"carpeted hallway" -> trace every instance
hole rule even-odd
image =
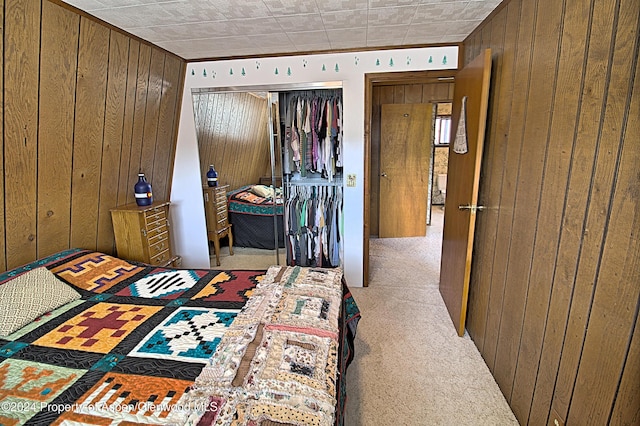
[[[362,314],[356,338],[355,358],[347,373],[348,397],[345,418],[345,426],[454,425],[497,426],[518,424],[493,378],[469,336],[461,338],[457,336],[438,290],[443,218],[443,208],[434,206],[432,213],[432,224],[427,227],[427,236],[420,238],[385,239],[371,238],[370,243],[370,283],[368,288],[350,288]],[[221,269],[263,269],[275,263],[275,252],[245,248],[234,248],[235,256],[229,256],[228,246],[221,249]],[[210,264],[215,268],[215,256]]]
[[[345,424],[349,426],[420,425],[518,425],[516,420],[474,344],[468,336],[461,338],[457,336],[438,290],[443,214],[442,208],[434,206],[432,220],[425,238],[380,239],[372,238],[370,248],[370,283],[368,288],[350,288],[362,314],[356,337],[356,356],[347,373],[348,398]]]

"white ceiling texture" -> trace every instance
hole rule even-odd
[[[502,0],[169,0],[64,0],[68,3],[100,19],[169,51],[187,60],[225,58],[259,55],[291,54],[343,50],[369,50],[373,48],[411,46],[439,43],[460,43]]]

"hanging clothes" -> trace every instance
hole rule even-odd
[[[285,186],[284,219],[287,264],[292,265],[319,267],[337,267],[342,265],[343,253],[342,207],[343,207],[341,179],[343,161],[342,132],[343,109],[341,89],[319,89],[315,90],[284,92],[280,94],[280,109],[281,124],[285,136],[282,148],[283,169]]]
[[[342,240],[342,232],[339,219],[342,214],[342,187],[324,185],[304,186],[292,185],[288,192],[289,197],[284,203],[287,235],[287,264],[292,265],[319,267],[336,267],[341,266]]]
[[[280,114],[284,119],[285,136],[283,146],[283,174],[299,173],[301,177],[317,174],[321,177],[332,181],[343,166],[342,151],[342,105],[341,90],[327,90],[288,92],[284,95],[280,105],[287,109]]]

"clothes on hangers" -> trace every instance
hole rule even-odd
[[[292,265],[320,267],[337,267],[341,265],[342,241],[342,231],[340,227],[342,212],[342,187],[322,185],[314,186],[297,186],[293,185],[288,192],[288,197],[284,204],[287,257],[287,264]]]
[[[287,93],[288,99],[280,104],[287,109],[281,115],[284,119],[285,137],[283,147],[283,156],[284,174],[298,173],[305,178],[310,173],[318,173],[326,179],[332,180],[336,174],[337,168],[342,167],[342,98],[337,90],[319,90]]]

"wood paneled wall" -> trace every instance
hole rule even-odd
[[[448,82],[440,82],[438,83],[403,84],[382,84],[373,86],[372,99],[371,142],[371,151],[370,158],[371,164],[370,199],[370,235],[378,235],[379,229],[379,210],[380,138],[381,104],[398,104],[423,103],[449,101],[453,99],[453,93],[454,83]]]
[[[521,424],[537,425],[554,424],[555,419],[571,424],[640,424],[640,329],[638,322],[640,287],[640,80],[639,63],[640,3],[636,0],[513,0],[504,2],[464,43],[466,63],[489,46],[493,52],[493,70],[488,127],[481,181],[480,204],[490,207],[478,216],[469,305],[468,330]]]
[[[258,184],[260,176],[271,176],[271,169],[268,124],[268,99],[244,92],[204,92],[193,94],[194,110],[203,185],[207,185],[206,174],[211,163],[218,173],[220,185],[230,185],[231,190],[249,184]]]
[[[77,247],[114,253],[114,239],[109,209],[134,201],[133,190],[138,171],[142,170],[152,184],[155,199],[167,199],[169,194],[184,68],[183,60],[135,39],[59,4],[45,0],[5,0],[1,11],[4,15],[2,54],[3,68],[4,116],[2,142],[3,169],[0,175],[4,189],[0,194],[4,207],[0,221],[0,270],[6,270],[67,248]]]

